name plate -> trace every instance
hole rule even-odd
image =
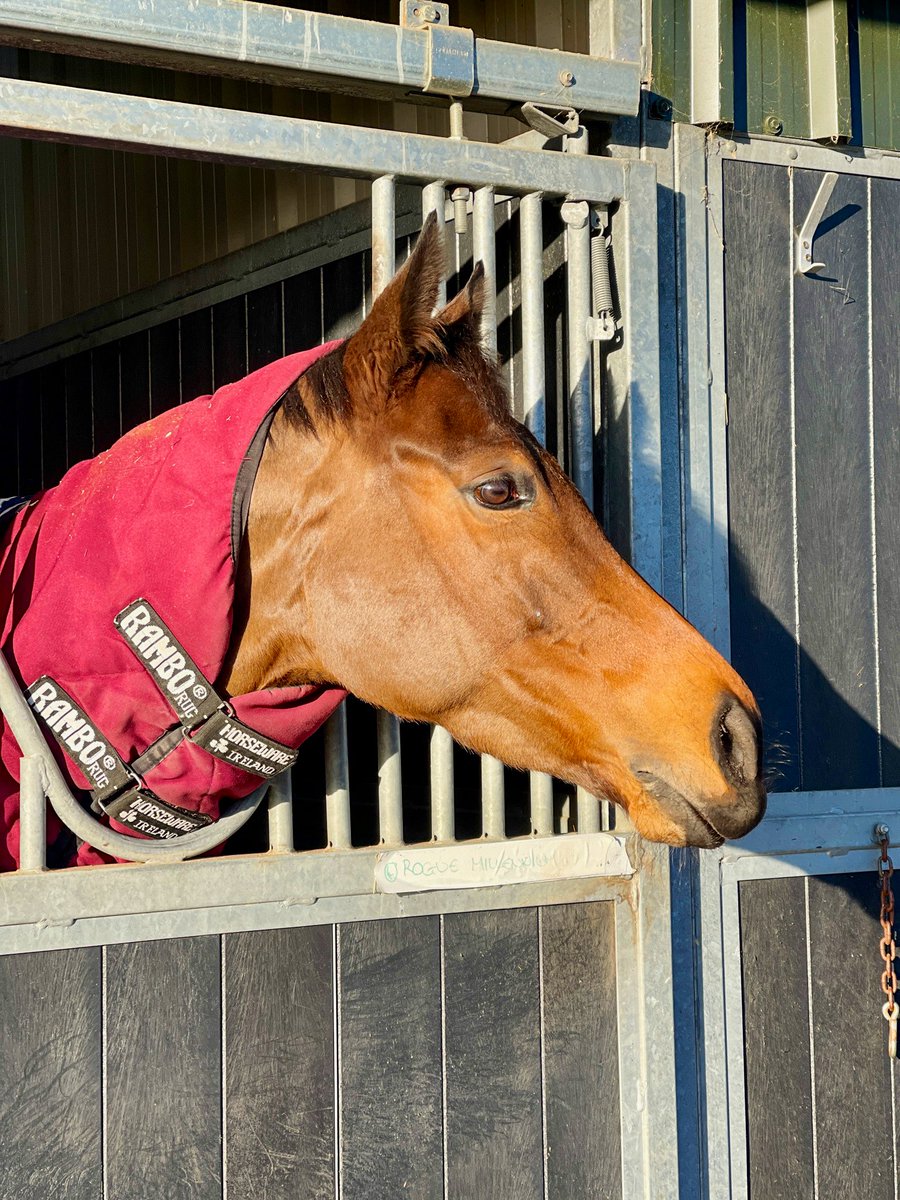
[[[400,893],[489,887],[517,883],[533,883],[585,877],[631,877],[633,870],[622,839],[607,833],[592,833],[516,840],[414,848],[385,852],[378,856],[375,871],[376,889],[383,893]]]

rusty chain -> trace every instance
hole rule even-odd
[[[894,933],[894,899],[891,882],[894,868],[888,852],[890,835],[887,825],[880,824],[875,827],[875,835],[881,850],[878,866],[881,896],[880,919],[882,934],[880,945],[880,952],[884,965],[881,980],[882,990],[887,997],[881,1011],[888,1022],[888,1055],[892,1058],[897,1058],[898,1022],[900,1010],[896,994],[900,989],[895,968],[896,948]]]

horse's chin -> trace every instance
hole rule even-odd
[[[722,845],[726,838],[707,817],[703,815],[695,805],[667,782],[648,772],[638,772],[636,776],[649,803],[672,831],[670,836],[652,838],[672,845],[714,849]],[[634,821],[640,832],[644,832],[639,817]]]
[[[590,790],[613,801],[626,811],[637,832],[648,841],[679,847],[689,846],[707,849],[716,849],[727,839],[696,806],[670,784],[651,772],[638,770],[624,778],[602,777],[598,772],[591,772]]]

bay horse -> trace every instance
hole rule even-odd
[[[431,218],[411,255],[348,341],[267,367],[242,382],[168,412],[126,435],[107,455],[77,466],[38,505],[39,520],[20,513],[1,560],[3,572],[28,585],[2,612],[4,651],[54,737],[72,782],[108,799],[103,764],[116,763],[153,788],[142,812],[175,812],[179,830],[217,816],[217,802],[258,785],[239,764],[288,754],[349,692],[406,720],[442,725],[463,745],[515,767],[546,772],[621,804],[645,839],[711,848],[752,829],[764,813],[759,711],[747,686],[724,659],[617,554],[559,464],[512,415],[499,371],[480,346],[485,281],[479,264],[461,293],[434,315],[445,263],[442,234]],[[76,552],[76,582],[53,579],[61,553],[73,557],[79,522],[112,509],[119,517],[90,550]],[[206,464],[214,479],[244,480],[241,504],[214,499],[216,518],[206,516]],[[15,820],[16,748],[6,737],[2,762],[9,778],[2,810],[8,827]],[[278,389],[264,421],[241,407],[256,379]],[[150,671],[153,696],[134,703],[128,729],[120,719],[133,675]],[[185,546],[160,593],[149,594],[168,544]],[[212,584],[188,570],[191,547],[212,563]],[[103,810],[133,830],[149,829],[120,807]],[[149,517],[143,488],[156,489],[164,515]],[[240,426],[239,455],[224,469],[229,436]],[[303,727],[283,723],[292,706],[307,704]],[[60,676],[53,662],[70,652],[81,664]],[[157,557],[133,573],[150,543]],[[44,626],[32,611],[44,595]],[[42,567],[40,536],[52,547]],[[92,678],[92,654],[104,659]],[[115,597],[103,595],[113,577]]]

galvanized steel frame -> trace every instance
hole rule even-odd
[[[696,967],[701,984],[702,1112],[706,1176],[701,1183],[704,1200],[748,1200],[748,1175],[739,886],[742,881],[874,870],[877,853],[873,833],[875,822],[884,821],[891,827],[892,845],[900,844],[900,787],[829,792],[790,793],[771,796],[765,821],[741,842],[699,855],[695,917],[699,952]],[[695,343],[706,347],[707,358],[689,353],[683,368],[689,383],[685,409],[685,574],[686,614],[727,656],[729,645],[728,555],[724,293],[724,203],[722,162],[728,160],[900,179],[900,154],[793,143],[778,139],[720,137],[676,126],[676,136],[690,140],[698,157],[690,188],[681,189],[687,221],[693,208],[695,230],[684,246],[686,287],[681,313]],[[705,294],[709,305],[696,302]]]
[[[214,932],[440,912],[605,899],[616,903],[624,1197],[660,1200],[678,1195],[669,900],[669,854],[661,847],[633,846],[641,868],[633,880],[577,880],[454,893],[397,897],[371,894],[375,850],[331,849],[300,854],[290,853],[286,822],[275,819],[273,850],[267,855],[176,865],[107,867],[101,870],[23,873],[0,880],[1,952]],[[614,404],[628,414],[627,457],[632,561],[653,586],[663,587],[657,281],[656,172],[649,163],[492,146],[211,109],[7,80],[0,83],[4,130],[21,135],[211,159],[285,166],[314,162],[319,169],[376,178],[375,244],[382,245],[398,179],[425,185],[424,208],[439,207],[445,179],[480,190],[479,220],[493,212],[492,188],[524,197],[523,244],[539,246],[539,195],[619,207],[614,228],[624,327]],[[346,786],[339,724],[332,739],[328,827],[349,847]],[[542,380],[531,362],[532,421],[540,429]],[[536,827],[547,825],[546,782],[535,780]],[[438,838],[452,837],[452,825],[440,818],[433,831]],[[580,296],[571,296],[569,314],[583,311]],[[438,734],[432,758],[446,756]],[[484,834],[503,834],[492,818]],[[396,838],[396,819],[382,834]],[[600,14],[595,25],[615,30]],[[529,306],[532,321],[540,306]]]
[[[149,6],[141,0],[0,0],[0,44],[61,52],[331,91],[406,99],[417,94],[450,94],[493,102],[494,108],[527,102],[566,106],[593,113],[632,114],[637,111],[640,91],[639,0],[618,6],[607,22],[605,44],[593,56],[472,37],[471,31],[424,23],[418,28],[234,0],[157,0]],[[434,59],[450,64],[452,78],[434,68]]]

